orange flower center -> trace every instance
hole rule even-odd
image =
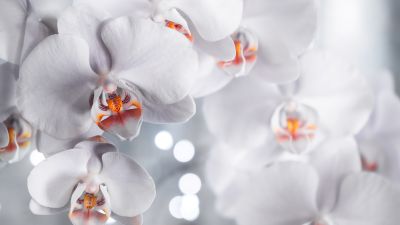
[[[185,36],[189,41],[193,42],[193,37],[189,31],[184,27],[180,24],[178,24],[168,20],[165,20],[165,26],[169,28],[177,31]]]
[[[97,197],[95,195],[86,193],[84,196],[83,203],[83,205],[85,209],[90,209],[88,210],[92,209],[97,206]]]

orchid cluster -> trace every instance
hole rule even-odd
[[[240,224],[303,225],[396,225],[400,218],[396,212],[400,207],[400,190],[396,184],[400,179],[398,161],[400,154],[394,147],[400,125],[395,119],[400,107],[400,101],[394,91],[393,81],[389,73],[383,73],[378,77],[365,75],[320,47],[316,41],[318,6],[317,0],[0,0],[0,58],[3,62],[0,67],[0,166],[18,162],[32,149],[37,149],[47,158],[32,170],[27,180],[31,201],[29,206],[32,214],[47,215],[66,212],[74,225],[105,224],[111,217],[123,224],[142,225],[142,215],[151,206],[156,194],[154,181],[145,169],[103,137],[105,133],[116,136],[122,141],[131,141],[138,136],[143,122],[157,124],[186,123],[196,112],[195,99],[204,98],[202,108],[207,126],[216,139],[206,166],[207,177],[217,198],[217,208],[224,215],[234,219]]]

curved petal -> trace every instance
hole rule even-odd
[[[20,98],[18,103],[24,117],[38,129],[51,134],[59,138],[68,138],[75,137],[87,131],[92,123],[90,119],[90,97],[96,83],[97,77],[90,68],[89,63],[89,50],[87,44],[81,39],[69,36],[54,35],[49,37],[38,45],[27,58],[22,66],[19,87]]]
[[[0,148],[3,148],[9,145],[9,133],[7,128],[4,123],[0,122]]]
[[[315,171],[309,166],[305,164],[290,162],[292,163],[280,163],[248,175],[247,182],[239,181],[243,183],[243,191],[237,194],[235,201],[240,202],[237,213],[235,217],[239,224],[251,224],[258,225],[265,224],[266,220],[270,224],[281,225],[305,224],[313,219],[318,215],[317,212],[316,200],[318,184],[318,177]]]
[[[23,46],[22,45],[21,62],[23,62],[32,50],[43,40],[51,34],[51,32],[49,28],[41,22],[35,17],[30,15],[27,19],[26,23]]]
[[[187,97],[180,101],[176,103],[167,105],[155,104],[150,101],[144,101],[144,112],[143,118],[145,122],[156,123],[180,123],[187,122],[196,112],[196,104],[191,96],[187,96]]]
[[[30,0],[30,4],[34,13],[35,14],[40,18],[45,20],[46,21],[51,20],[48,22],[54,22],[60,15],[65,9],[72,5],[73,1],[74,0],[59,0],[55,1],[51,0]]]
[[[81,5],[88,5],[98,10],[106,11],[114,17],[127,16],[131,15],[140,16],[148,16],[151,12],[152,8],[150,2],[147,0],[112,0],[114,1],[106,0],[75,0],[74,5],[81,8]]]
[[[342,137],[353,135],[359,132],[366,123],[369,117],[373,107],[373,97],[365,78],[347,64],[321,51],[313,51],[303,56],[301,60],[302,64],[302,75],[298,82],[298,91],[295,97],[301,102],[313,108],[317,111],[321,128],[330,135]]]
[[[131,158],[123,154],[115,152],[114,153],[110,153],[106,153],[102,156],[103,162],[103,169],[100,175],[100,178],[108,188],[111,200],[111,207],[113,211],[120,216],[127,217],[133,217],[142,213],[148,209],[152,203],[155,197],[155,183],[147,172]]]
[[[68,210],[67,207],[59,208],[51,208],[45,207],[36,202],[35,200],[31,199],[30,204],[29,202],[29,207],[31,212],[36,215],[43,215],[43,216],[47,215],[51,215],[60,213]]]
[[[17,84],[18,70],[19,72],[18,66],[15,65],[10,63],[4,63],[0,65],[0,95],[2,99],[0,102],[0,118],[1,122],[6,119],[9,115],[12,109],[12,108],[16,106],[16,102],[17,96],[16,94],[17,90]]]
[[[100,29],[103,21],[104,21],[110,17],[106,12],[102,11],[98,11],[88,7],[70,7],[63,12],[58,20],[58,30],[60,34],[67,35],[73,35],[79,37],[83,39],[88,43],[90,52],[90,64],[92,68],[96,73],[101,75],[105,74],[110,71],[111,65],[111,60],[108,52],[103,43],[99,34]]]
[[[210,131],[223,141],[233,146],[242,147],[256,147],[264,143],[268,137],[272,135],[272,131],[270,127],[270,118],[275,109],[278,105],[281,99],[277,86],[266,84],[251,77],[237,78],[223,90],[204,100],[203,110],[206,122]]]
[[[400,206],[400,195],[397,188],[387,180],[374,174],[368,173],[361,173],[349,176],[343,181],[341,188],[337,204],[332,214],[332,219],[336,224],[345,225],[374,225],[379,224],[392,225],[396,225],[400,219],[400,214],[397,213]]]
[[[178,9],[184,13],[192,22],[194,24],[195,28],[204,39],[210,41],[218,41],[232,34],[239,26],[242,19],[243,9],[243,0],[204,0],[200,1],[194,0],[166,0],[164,4]]]
[[[318,206],[320,210],[327,211],[331,210],[336,202],[337,198],[337,193],[343,180],[347,175],[358,172],[361,172],[361,163],[357,145],[353,138],[347,138],[343,139],[330,139],[326,140],[313,151],[310,156],[310,164],[315,167],[320,179],[320,183],[318,193]]]
[[[131,82],[139,87],[147,99],[152,99],[157,102],[165,104],[171,104],[181,100],[188,95],[193,82],[192,71],[196,71],[197,67],[197,56],[192,47],[190,42],[180,33],[168,28],[159,25],[149,19],[136,19],[132,17],[122,17],[108,22],[103,28],[102,33],[102,37],[111,54],[113,63],[112,68],[112,75],[124,80]]]
[[[123,217],[119,216],[116,214],[112,214],[112,218],[121,223],[121,224],[128,225],[142,225],[143,223],[143,217],[144,216],[140,215],[133,217]]]
[[[316,32],[317,24],[317,6],[315,0],[299,0],[295,1],[287,0],[282,0],[278,1],[272,0],[246,0],[245,3],[244,18],[242,24],[256,34],[261,45],[270,46],[277,41],[288,49],[290,55],[297,56],[304,52],[308,48],[312,41]],[[269,43],[272,39],[273,43]]]
[[[28,13],[28,6],[26,0],[4,0],[0,2],[0,58],[12,63],[16,64],[20,64],[20,56],[22,47],[23,39],[23,35],[25,28],[25,24]]]
[[[93,124],[89,130],[85,133],[78,137],[70,139],[60,139],[40,131],[36,133],[36,145],[37,149],[47,157],[48,157],[55,154],[72,148],[77,144],[82,141],[90,137],[100,135],[104,132],[95,124]]]
[[[66,206],[69,202],[75,187],[81,180],[85,178],[91,168],[87,167],[93,157],[97,157],[100,161],[100,156],[107,152],[116,151],[115,147],[113,145],[88,141],[80,143],[73,149],[56,154],[48,158],[33,169],[28,178],[28,190],[34,200],[41,205],[50,208],[60,208]]]
[[[250,74],[259,77],[264,80],[272,83],[283,84],[294,81],[298,79],[300,75],[300,67],[298,58],[291,55],[288,49],[283,45],[279,42],[275,41],[268,41],[269,45],[264,45],[261,42],[260,44],[255,65]]]
[[[205,54],[199,54],[199,65],[198,76],[191,90],[190,95],[196,98],[204,97],[212,94],[220,90],[224,87],[235,78],[233,76],[227,73],[217,66],[217,61],[212,57]]]

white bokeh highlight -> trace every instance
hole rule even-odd
[[[155,137],[154,142],[157,148],[158,148],[161,150],[167,151],[167,150],[171,149],[174,143],[173,137],[171,133],[167,131],[160,131]]]
[[[195,174],[191,173],[187,173],[180,178],[179,183],[179,188],[181,191],[183,193],[188,195],[193,194],[197,194],[201,189],[202,183],[200,177]]]
[[[178,142],[175,145],[173,152],[175,159],[180,162],[185,163],[190,161],[194,158],[195,154],[195,148],[193,144],[193,143],[188,140],[182,140]]]
[[[41,153],[36,150],[33,150],[30,155],[30,161],[33,166],[37,166],[40,163],[45,160],[45,156]]]

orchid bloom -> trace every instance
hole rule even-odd
[[[234,82],[224,90],[205,100],[203,107],[207,124],[210,131],[223,141],[234,146],[249,148],[260,146],[272,137],[282,146],[290,152],[301,153],[312,150],[314,146],[326,136],[337,138],[352,136],[359,132],[367,121],[372,109],[373,99],[368,86],[364,78],[350,67],[331,56],[322,52],[315,51],[307,54],[301,58],[302,76],[299,80],[291,85],[280,89],[274,85],[266,83],[256,77],[246,77]]]
[[[265,220],[272,225],[289,225],[293,224],[316,225],[372,225],[379,224],[396,225],[399,218],[396,211],[400,205],[400,193],[394,184],[383,178],[372,174],[362,173],[357,147],[354,139],[337,139],[326,142],[306,158],[302,157],[277,161],[269,165],[244,169],[242,164],[237,168],[232,179],[223,186],[219,186],[220,191],[216,193],[218,208],[224,215],[235,219],[239,224],[265,224]],[[249,166],[253,163],[258,164],[255,156],[251,162],[241,161]],[[213,168],[214,174],[219,172],[218,164],[214,164]],[[212,175],[209,171],[208,176]]]
[[[27,121],[21,117],[16,107],[16,95],[18,71],[18,67],[10,63],[4,63],[0,65],[0,91],[2,99],[0,102],[0,167],[10,163],[14,163],[19,161],[29,152],[31,145],[33,134],[33,129]]]
[[[356,137],[360,147],[361,155],[364,169],[373,172],[377,172],[395,181],[399,182],[400,180],[399,166],[400,152],[398,148],[398,134],[400,134],[400,123],[395,119],[400,112],[400,100],[395,91],[393,78],[391,74],[387,71],[377,74],[369,75],[368,80],[374,92],[375,98],[375,102],[373,111],[366,125]]]
[[[0,59],[19,65],[29,53],[39,42],[52,33],[55,33],[57,29],[56,25],[57,18],[62,11],[72,3],[72,0],[59,0],[55,1],[51,0],[0,0]]]
[[[230,60],[219,60],[202,53],[200,58],[202,66],[199,77],[191,93],[196,97],[202,97],[218,91],[225,86],[235,78],[250,74],[258,76],[269,82],[282,84],[296,80],[300,74],[298,58],[310,45],[313,40],[317,25],[317,15],[316,4],[314,0],[300,0],[296,1],[284,0],[244,0],[244,8],[243,19],[240,26],[231,36],[234,42],[235,48],[235,57]]]
[[[400,207],[400,194],[394,185],[387,180],[374,174],[358,172],[343,176],[337,184],[328,189],[324,189],[324,177],[314,168],[308,164],[295,162],[280,163],[248,175],[246,182],[240,184],[243,191],[236,195],[235,201],[241,202],[241,206],[235,217],[238,224],[265,224],[265,220],[272,225],[290,225],[294,224],[305,225],[373,225],[379,224],[396,225],[400,218],[396,210]],[[329,173],[335,174],[334,170]]]
[[[329,138],[317,145],[315,150],[307,154],[298,155],[283,151],[281,146],[270,142],[261,147],[255,148],[238,148],[234,146],[229,146],[225,144],[219,144],[212,150],[206,166],[206,175],[209,185],[217,197],[217,209],[224,215],[231,218],[235,213],[232,209],[243,204],[231,196],[240,195],[241,189],[241,185],[235,182],[247,182],[254,183],[254,181],[248,180],[242,180],[252,173],[258,173],[259,171],[278,163],[290,161],[295,161],[309,164],[315,167],[323,180],[320,185],[320,189],[329,190],[336,188],[337,184],[341,177],[351,172],[361,172],[361,162],[359,156],[359,152],[354,138],[343,138],[335,139]],[[323,197],[328,201],[333,201],[333,196],[328,196],[325,190]]]
[[[119,152],[113,145],[95,140],[89,140],[80,143],[72,149],[56,154],[48,158],[32,170],[28,178],[28,189],[32,199],[30,206],[32,213],[40,215],[48,215],[69,210],[69,218],[74,225],[103,224],[111,217],[125,224],[141,225],[141,214],[149,208],[155,197],[155,186],[153,180],[146,171],[131,158]]]
[[[146,19],[127,17],[107,20],[107,13],[81,8],[70,7],[60,17],[58,21],[59,34],[48,37],[37,46],[27,58],[21,68],[20,93],[19,105],[24,116],[40,130],[59,138],[72,138],[87,132],[94,123],[103,130],[117,135],[122,139],[133,139],[139,132],[142,121],[157,123],[170,123],[187,121],[195,112],[194,100],[189,96],[192,80],[189,73],[197,68],[197,57],[188,40],[177,32]]]

